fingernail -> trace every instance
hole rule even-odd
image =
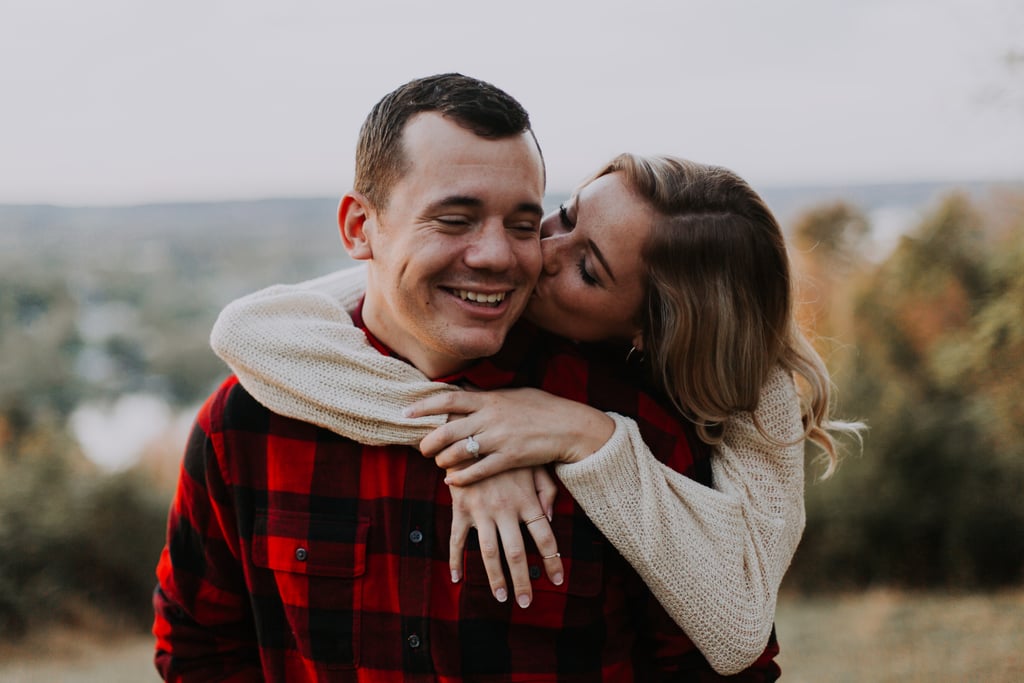
[[[527,594],[523,594],[518,596],[517,601],[521,608],[527,608],[530,604],[530,598]]]
[[[451,570],[451,577],[452,583],[458,583],[460,579],[460,575],[458,571],[456,570]]]
[[[507,593],[504,588],[500,588],[495,591],[495,596],[498,601],[504,603],[507,599]]]
[[[557,573],[552,576],[552,583],[555,585],[561,585],[563,581],[563,577],[562,573]]]
[[[547,518],[549,522],[549,523],[553,521],[553,512],[549,509],[547,512]]]
[[[406,407],[408,408],[404,408],[401,412],[404,417],[411,417],[413,413],[413,411],[411,407]]]

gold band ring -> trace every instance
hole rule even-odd
[[[528,525],[534,522],[538,521],[542,519],[546,519],[546,514],[542,513],[524,522],[525,525]]]
[[[542,557],[541,559],[546,560],[556,558],[560,558],[560,552],[557,552],[551,555],[543,556]]]

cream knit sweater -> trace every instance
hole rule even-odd
[[[616,426],[612,438],[598,451],[578,463],[557,465],[556,473],[595,524],[644,579],[654,595],[720,674],[733,674],[747,667],[762,653],[772,628],[779,585],[799,542],[805,523],[803,499],[803,444],[799,402],[792,376],[777,368],[762,393],[756,415],[762,427],[778,441],[794,445],[782,447],[769,443],[758,433],[751,413],[738,413],[726,425],[724,439],[712,460],[714,488],[706,487],[661,464],[643,442],[633,420],[610,412]],[[348,315],[365,289],[365,268],[357,267],[295,285],[275,285],[230,303],[219,316],[211,335],[212,347],[256,399],[277,413],[319,425],[364,444],[414,444],[447,419],[443,416],[409,419],[400,414],[405,406],[432,393],[458,389],[430,381],[409,364],[377,353]]]

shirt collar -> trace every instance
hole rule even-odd
[[[510,334],[505,346],[496,356],[479,360],[460,371],[445,376],[431,379],[433,381],[451,384],[469,384],[477,388],[485,390],[504,387],[513,383],[517,376],[514,366],[510,362],[510,356],[519,356],[526,342],[522,333],[517,331],[517,325]],[[360,299],[351,315],[354,324],[364,331],[368,341],[379,353],[408,362],[376,337],[367,329],[362,314],[365,297]]]

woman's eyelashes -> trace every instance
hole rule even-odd
[[[596,286],[600,284],[597,278],[591,275],[587,269],[586,264],[586,258],[581,256],[577,263],[577,267],[582,280],[589,286]]]
[[[586,259],[585,255],[579,258],[576,265],[579,274],[584,283],[589,286],[598,286],[601,282],[589,272],[587,268]],[[559,218],[563,227],[568,230],[572,230],[576,227],[575,223],[570,216],[567,204],[563,203],[559,207]]]
[[[570,219],[566,205],[563,202],[559,207],[559,214],[560,220],[562,224],[565,228],[571,229],[575,227],[575,223]]]

